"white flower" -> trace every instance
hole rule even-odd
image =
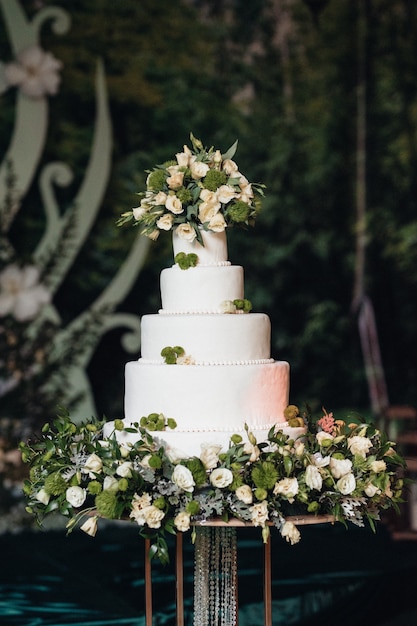
[[[153,197],[152,201],[155,206],[165,206],[165,203],[167,199],[167,194],[164,192],[160,191]]]
[[[157,220],[156,224],[159,229],[168,231],[171,230],[173,223],[174,218],[172,214],[165,214],[162,216]]]
[[[365,437],[359,435],[355,435],[347,440],[348,447],[353,455],[357,455],[365,458],[369,450],[372,446],[371,440]]]
[[[168,196],[165,203],[165,207],[174,214],[179,214],[183,212],[184,211],[181,200],[175,195],[168,195]]]
[[[80,528],[81,530],[90,536],[94,537],[96,535],[97,529],[97,516],[93,516],[93,517],[88,518]]]
[[[191,355],[187,355],[185,354],[178,357],[177,358],[176,364],[179,365],[191,365],[195,364],[195,360]]]
[[[107,476],[104,478],[103,485],[103,490],[113,491],[117,491],[118,489],[118,480],[112,476]]]
[[[219,212],[221,207],[221,203],[217,201],[211,202],[212,201],[202,202],[199,206],[199,211],[198,216],[201,223],[209,222],[210,220],[214,219]]]
[[[237,195],[233,187],[229,185],[221,185],[217,191],[217,197],[220,202],[224,204],[226,204],[236,197]]]
[[[232,314],[236,313],[236,307],[234,303],[230,300],[226,300],[221,303],[219,309],[220,307],[221,312],[225,314]]]
[[[338,479],[350,472],[352,467],[352,463],[350,459],[336,459],[332,457],[330,460],[330,471],[334,478]]]
[[[371,470],[376,473],[384,472],[386,469],[386,465],[385,461],[381,460],[376,460],[372,462],[370,466]]]
[[[172,475],[172,479],[175,484],[182,489],[187,492],[191,492],[194,490],[195,482],[192,475],[191,471],[183,465],[179,464],[175,468]]]
[[[176,171],[172,171],[171,176],[169,176],[166,180],[167,183],[169,188],[173,190],[179,189],[183,185],[184,173],[185,172]],[[172,170],[172,167],[167,169]],[[168,196],[171,197],[173,196]]]
[[[215,468],[210,475],[210,480],[211,484],[215,487],[221,488],[225,488],[233,482],[233,473],[227,468]]]
[[[103,466],[102,460],[97,454],[93,453],[87,459],[82,470],[83,473],[88,473],[91,478],[95,478],[95,475],[101,473]]]
[[[251,504],[253,501],[253,497],[252,490],[250,486],[246,484],[239,486],[236,490],[236,497],[241,501],[246,504]]]
[[[178,513],[176,517],[174,519],[174,523],[177,529],[181,532],[186,532],[189,530],[190,526],[190,514],[184,511],[183,511],[179,513]]]
[[[300,533],[295,525],[291,521],[286,521],[283,525],[280,531],[282,537],[286,539],[286,541],[294,545],[300,541]]]
[[[309,464],[306,469],[305,480],[307,485],[310,489],[314,489],[320,491],[322,487],[322,477],[318,468],[314,465]]]
[[[177,464],[178,463],[182,460],[187,458],[187,454],[181,450],[172,446],[166,446],[165,451],[167,457],[173,464]]]
[[[201,449],[202,451],[200,455],[200,459],[207,470],[214,469],[217,465],[219,458],[219,454],[223,446],[216,444],[205,444],[201,444]]]
[[[223,161],[222,168],[226,173],[226,174],[234,176],[238,171],[238,167],[236,163],[232,160],[231,159],[227,159]]]
[[[380,493],[380,489],[371,483],[368,483],[365,488],[364,491],[367,496],[371,498],[378,493]]]
[[[151,528],[155,529],[160,528],[162,519],[165,517],[165,513],[160,509],[153,505],[144,508],[143,513],[145,520],[146,524]]]
[[[348,473],[339,479],[336,484],[337,489],[344,495],[347,495],[353,492],[356,487],[356,479],[352,473]]]
[[[241,191],[242,192],[236,196],[242,201],[248,204],[250,204],[253,197],[254,196],[251,184],[250,184],[242,175],[240,185]]]
[[[296,456],[300,457],[304,454],[305,446],[305,445],[304,441],[298,440],[294,442],[294,451]]]
[[[148,209],[145,208],[141,206],[131,209],[134,217],[137,221],[139,221],[149,212]]]
[[[319,444],[322,445],[323,445],[324,442],[329,441],[329,442],[333,440],[334,438],[331,434],[324,431],[321,431],[316,434],[316,438]]]
[[[265,526],[266,521],[268,520],[268,505],[266,500],[261,502],[254,505],[250,508],[251,516],[251,520],[254,526]]]
[[[193,161],[190,166],[191,174],[191,175],[194,180],[197,180],[202,178],[206,175],[210,168],[207,164],[200,161]]]
[[[285,478],[275,484],[273,491],[274,495],[281,495],[287,499],[291,504],[294,500],[294,496],[298,493],[299,487],[298,483],[297,478],[293,477],[294,478]]]
[[[313,454],[313,461],[315,466],[320,468],[328,466],[330,461],[330,456],[327,456],[323,457],[321,453],[319,452]]]
[[[121,477],[128,478],[132,476],[132,471],[133,463],[129,461],[125,461],[118,466],[116,470],[116,474]]]
[[[223,232],[225,229],[227,225],[226,224],[225,219],[222,213],[219,212],[211,218],[208,223],[208,228],[214,232]]]
[[[129,516],[130,518],[134,519],[139,526],[143,526],[146,522],[144,512],[145,509],[151,505],[151,496],[146,493],[139,496],[138,494],[134,494],[131,504],[132,504],[132,510]]]
[[[259,458],[260,454],[260,450],[258,446],[253,444],[249,441],[244,444],[244,446],[243,450],[245,454],[249,454],[250,455],[249,462],[254,462]]]
[[[176,156],[177,162],[179,167],[188,167],[191,154],[191,152],[187,146],[184,146],[184,152],[180,153],[177,153]]]
[[[17,321],[24,322],[34,318],[38,313],[42,306],[51,301],[51,295],[44,285],[39,283],[39,270],[34,266],[27,266],[20,268],[14,264],[9,266],[0,273],[0,317],[10,314],[14,316]]]
[[[86,490],[78,486],[70,486],[66,491],[66,500],[75,508],[79,508],[84,504],[86,497]]]
[[[123,444],[119,446],[119,450],[122,457],[122,458],[126,458],[130,453],[131,449],[132,448],[125,444]],[[130,444],[129,444],[130,446],[132,445]],[[107,441],[106,443],[108,443]]]
[[[45,505],[47,505],[49,502],[50,498],[50,494],[48,494],[42,487],[35,495],[35,499]]]
[[[182,223],[176,228],[175,232],[178,237],[184,240],[189,242],[193,242],[196,238],[196,233],[194,229],[190,224],[186,223]]]
[[[62,67],[62,63],[56,59],[53,55],[42,50],[39,46],[33,45],[22,50],[17,56],[17,62],[13,62],[6,65],[4,69],[4,73],[6,81],[9,85],[20,87],[22,93],[31,98],[40,98],[48,94],[53,95],[57,93],[60,81],[60,77],[58,72]]]

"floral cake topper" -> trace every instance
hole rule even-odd
[[[223,154],[213,147],[206,149],[200,140],[195,138],[191,132],[192,149],[185,145],[182,152],[177,153],[174,160],[158,165],[148,172],[146,191],[138,193],[140,200],[139,206],[123,214],[118,221],[118,226],[133,221],[133,225],[141,228],[142,234],[154,240],[158,238],[161,231],[174,231],[181,238],[190,242],[196,240],[203,245],[201,230],[223,232],[227,226],[235,225],[244,226],[253,225],[260,208],[264,185],[251,183],[240,171],[233,158],[237,148],[237,141]]]

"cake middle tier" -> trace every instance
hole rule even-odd
[[[140,422],[141,417],[154,413],[161,413],[167,418],[175,418],[178,431],[197,431],[208,432],[213,431],[242,432],[246,423],[249,429],[259,427],[264,428],[285,422],[284,411],[288,404],[289,394],[289,364],[283,360],[265,364],[233,365],[184,365],[150,364],[134,361],[126,364],[125,373],[125,419],[131,423]]]
[[[270,358],[271,327],[269,317],[262,313],[244,314],[161,315],[157,314],[143,316],[141,323],[141,355],[143,360],[162,362],[161,350],[166,347],[181,346],[194,361],[206,363],[230,363],[266,360]]]
[[[217,266],[198,266],[183,270],[176,265],[162,270],[160,277],[160,284],[162,307],[161,313],[183,313],[190,312],[205,313],[216,313],[221,312],[221,303],[228,300],[242,299],[244,295],[244,275],[242,266],[225,265]]]

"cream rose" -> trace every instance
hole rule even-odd
[[[330,458],[330,471],[332,475],[336,480],[347,474],[351,471],[352,467],[352,463],[350,459],[338,459]]]
[[[364,491],[367,496],[371,498],[377,494],[378,493],[380,493],[380,489],[371,483],[368,483],[365,488]]]
[[[190,152],[188,148],[188,152],[183,151],[185,152],[178,153],[175,155],[177,160],[178,166],[181,167],[188,167],[189,164]]]
[[[178,487],[187,492],[191,492],[194,490],[195,482],[192,475],[191,471],[183,465],[179,464],[175,468],[172,475],[172,480]]]
[[[305,474],[305,480],[307,485],[310,489],[314,489],[320,491],[322,487],[322,477],[318,468],[314,465],[310,465],[307,466]]]
[[[165,203],[167,198],[167,194],[164,192],[160,191],[153,197],[152,202],[155,206],[165,206]]]
[[[246,504],[251,504],[253,501],[253,495],[251,487],[245,484],[240,486],[236,489],[236,497],[241,501]]]
[[[151,505],[143,509],[143,513],[145,520],[146,524],[151,528],[155,529],[160,528],[162,519],[165,517],[165,513],[154,505]]]
[[[299,487],[298,483],[297,478],[285,478],[275,484],[273,491],[274,495],[281,495],[287,499],[291,504],[294,500],[294,496],[298,493]]]
[[[226,173],[228,176],[233,175],[237,173],[238,171],[238,167],[236,163],[233,160],[229,159],[225,159],[222,164],[222,168]]]
[[[194,229],[190,224],[186,223],[182,223],[176,228],[175,232],[178,237],[184,240],[189,242],[193,242],[196,238],[196,233]]]
[[[210,168],[207,164],[200,161],[195,161],[191,163],[190,167],[191,175],[194,180],[198,180],[202,178],[206,175]]]
[[[35,495],[35,499],[45,505],[47,505],[49,502],[50,498],[50,494],[48,494],[42,487]]]
[[[104,478],[103,485],[103,490],[113,491],[117,491],[118,489],[118,480],[112,476],[107,476]]]
[[[176,171],[177,172],[172,172],[171,176],[167,177],[166,181],[169,188],[173,190],[175,190],[181,188],[183,184],[184,174],[184,172]]]
[[[97,454],[93,453],[87,459],[82,470],[83,473],[89,473],[90,477],[93,478],[95,477],[95,474],[99,474],[102,472],[103,464],[101,458]]]
[[[374,460],[370,465],[371,470],[376,473],[384,472],[385,471],[387,466],[386,465],[385,461],[381,460]]]
[[[156,224],[159,229],[167,231],[171,230],[173,223],[174,218],[173,215],[169,214],[165,214],[157,220]]]
[[[174,519],[174,524],[179,531],[182,532],[186,532],[189,530],[190,526],[190,514],[184,511],[179,513],[178,513],[176,517]]]
[[[328,466],[330,462],[330,456],[327,456],[323,457],[321,453],[317,452],[318,453],[314,453],[313,457],[314,461],[313,461],[316,466],[321,468],[324,467]]]
[[[183,211],[182,203],[180,199],[175,195],[168,195],[168,196],[165,203],[165,207],[174,214],[181,214]]]
[[[236,196],[242,201],[248,204],[250,204],[251,200],[253,199],[254,195],[251,184],[247,183],[248,184],[240,184],[241,190],[240,194]]]
[[[291,521],[286,521],[283,525],[280,531],[282,537],[286,539],[292,546],[300,541],[300,533],[295,525]]]
[[[372,446],[371,440],[365,437],[359,435],[355,435],[357,436],[353,436],[347,440],[348,446],[352,454],[360,456],[363,458],[365,458],[369,450]]]
[[[208,227],[211,230],[215,232],[222,232],[224,231],[226,227],[226,223],[223,215],[219,212],[213,217],[209,220]]]
[[[223,301],[220,305],[220,311],[225,314],[235,314],[237,309],[236,308],[235,304],[231,301],[229,300],[225,300],[227,301]]]
[[[144,215],[148,213],[148,210],[145,208],[141,206],[131,209],[135,220],[140,221],[143,217]]]
[[[331,442],[334,438],[332,435],[324,431],[321,431],[316,434],[316,438],[319,444],[322,445],[326,442]]]
[[[348,473],[339,479],[336,484],[336,488],[344,495],[348,495],[354,491],[356,487],[356,479],[352,473]]]
[[[251,520],[254,526],[265,526],[266,522],[268,519],[268,505],[266,500],[261,502],[254,505],[250,508],[251,516]]]
[[[201,444],[201,449],[202,451],[200,455],[200,459],[207,470],[213,469],[217,466],[219,459],[219,454],[223,446],[216,444]]]
[[[236,198],[238,194],[237,194],[232,186],[228,185],[223,185],[218,188],[217,193],[217,197],[220,202],[224,204],[226,204],[232,200],[232,199]]]
[[[253,444],[248,441],[244,445],[243,451],[247,454],[249,454],[250,455],[249,462],[254,462],[259,458],[260,454],[260,450],[258,446]]]
[[[97,516],[93,516],[93,517],[88,518],[80,528],[81,530],[90,536],[94,537],[96,535],[97,529]]]
[[[133,466],[132,462],[129,461],[125,461],[118,466],[116,470],[116,474],[121,477],[128,478],[132,476],[132,470]]]
[[[78,486],[70,486],[66,491],[66,499],[74,508],[78,508],[82,506],[86,499],[86,490]]]
[[[233,482],[233,473],[227,468],[218,468],[214,469],[210,475],[210,480],[211,484],[215,487],[221,488],[225,488]]]

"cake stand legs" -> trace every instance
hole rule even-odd
[[[145,538],[145,566],[144,564],[145,571],[145,626],[152,626],[153,621],[152,610],[152,575],[151,571],[150,548],[151,546],[150,539]]]
[[[176,618],[176,626],[184,626],[184,597],[183,574],[183,537],[181,532],[178,532],[176,536]]]
[[[264,626],[272,626],[272,592],[271,569],[271,539],[269,535],[267,542],[264,545]]]

